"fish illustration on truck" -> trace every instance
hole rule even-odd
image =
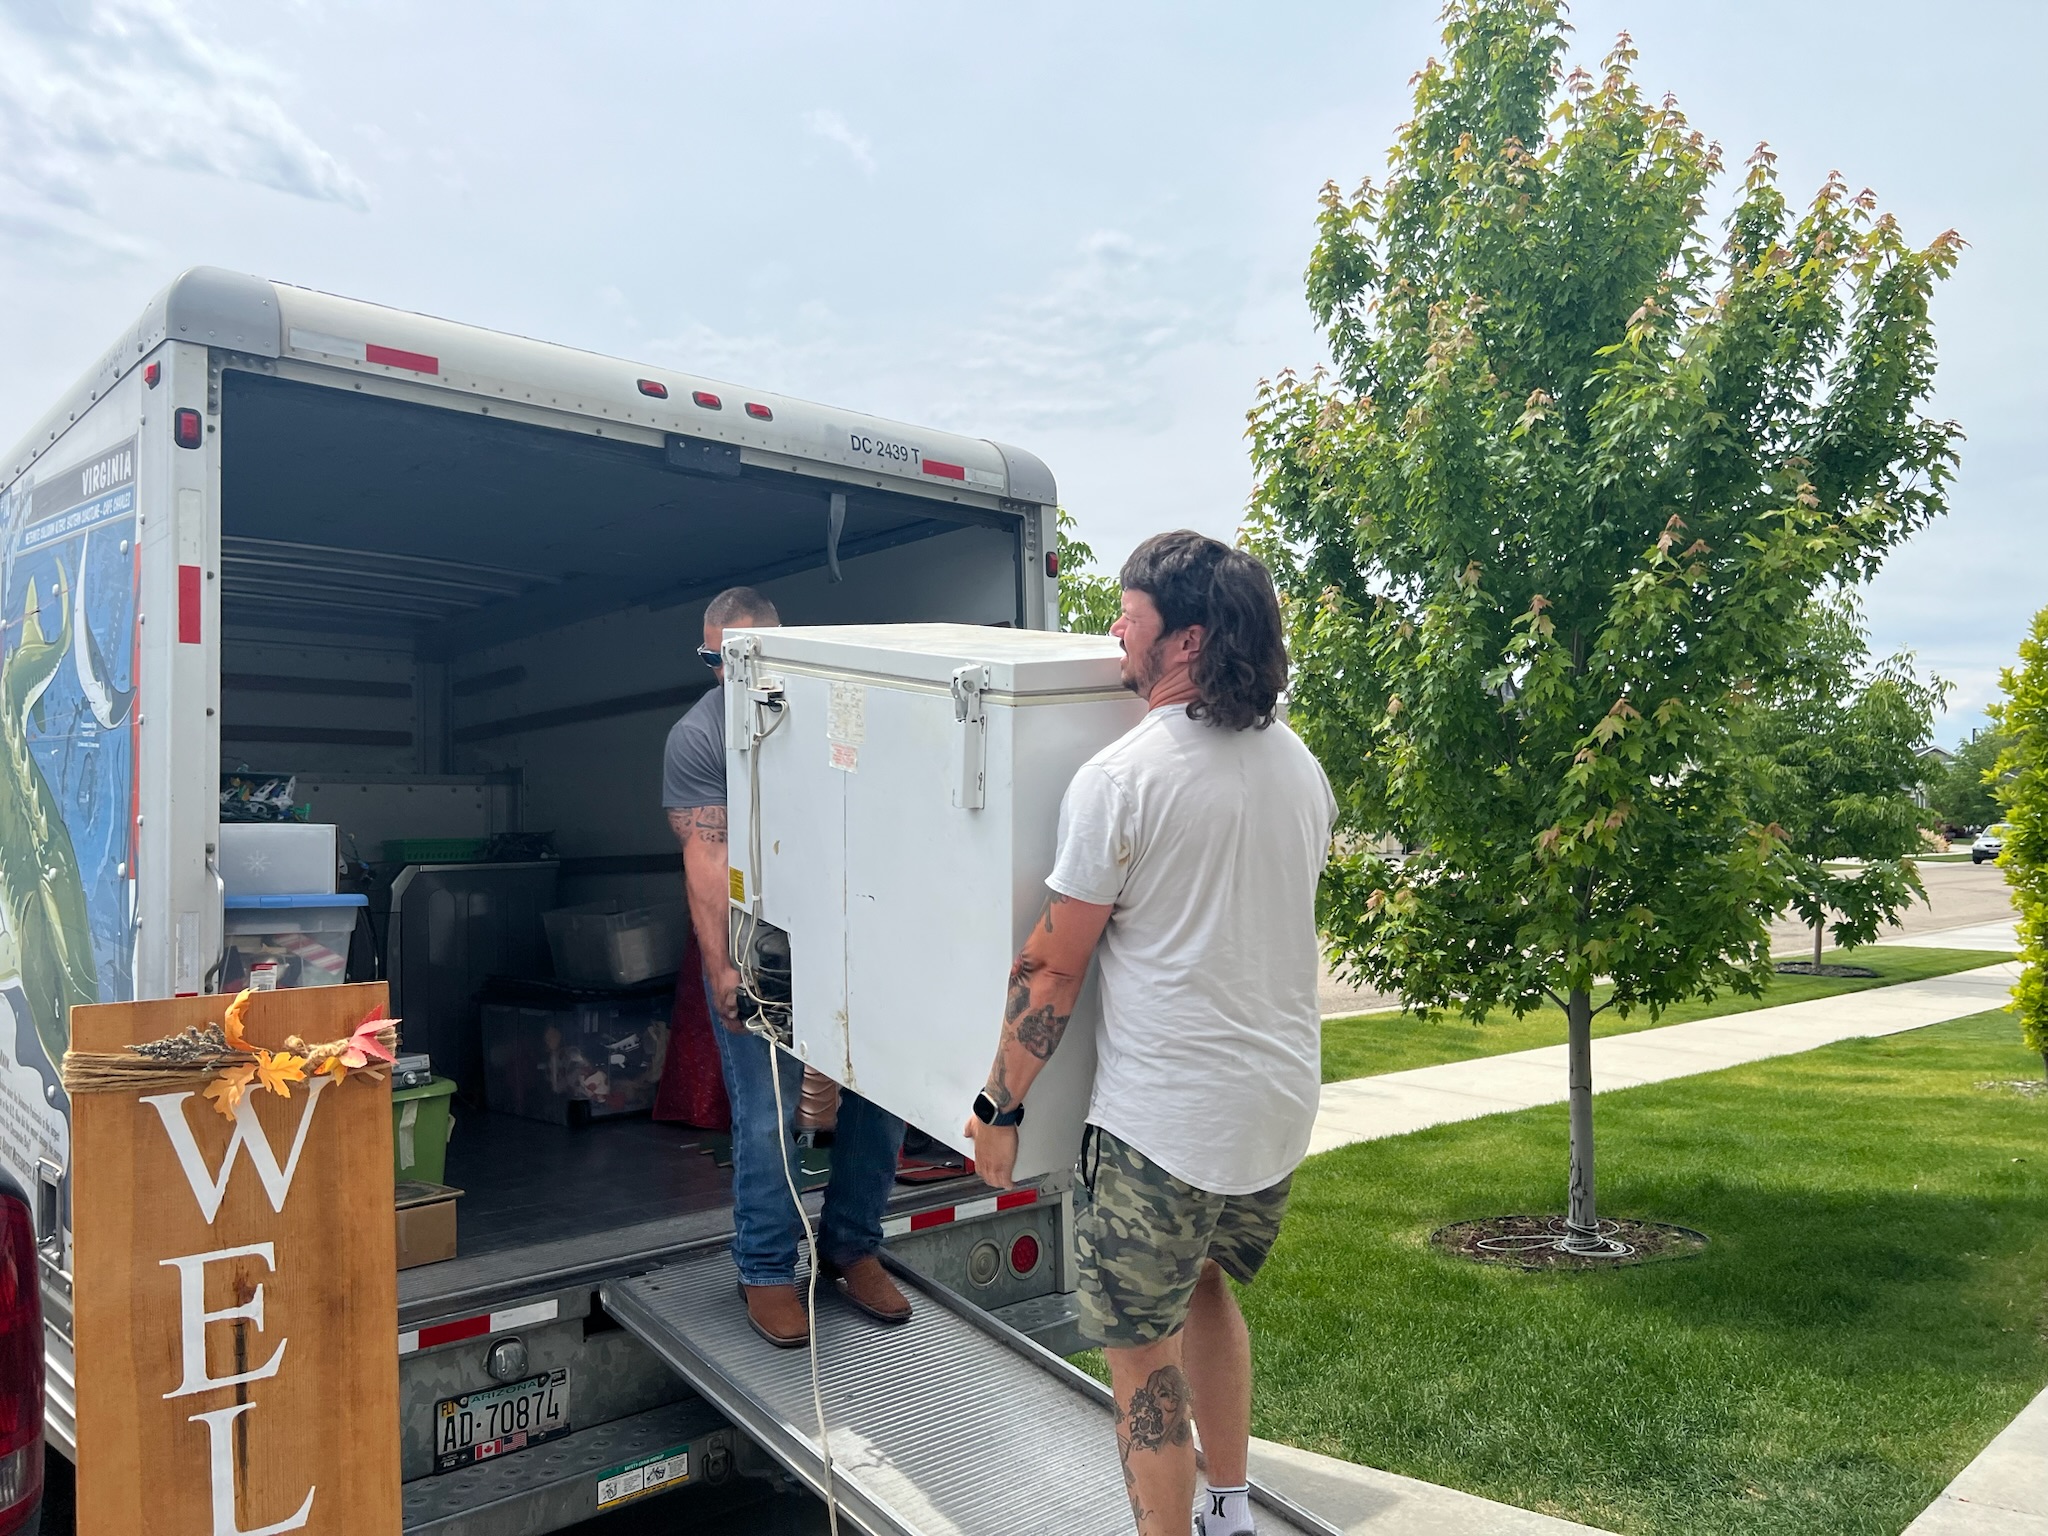
[[[31,716],[63,664],[74,635],[64,566],[58,563],[52,610],[62,618],[54,641],[45,634],[36,583],[30,579],[16,637],[0,664],[0,745],[5,761],[0,777],[0,902],[18,948],[21,981],[46,1058],[55,1068],[68,1044],[68,1008],[99,1001],[85,888],[70,831],[56,797],[30,749]]]

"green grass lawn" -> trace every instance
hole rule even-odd
[[[1452,1014],[1423,1019],[1396,1011],[1325,1020],[1322,1027],[1323,1081],[1330,1082],[1556,1044],[1566,1039],[1563,1011],[1548,1005],[1519,1019],[1500,1009],[1476,1025]],[[1774,975],[1759,998],[1726,993],[1710,1002],[1687,1002],[1668,1009],[1657,1019],[1641,1009],[1624,1018],[1610,1011],[1594,1020],[1595,1036],[1613,1035],[1932,977],[1992,964],[2011,956],[1981,951],[1875,946],[1824,954],[1824,963],[1861,965],[1880,972],[1875,979],[1818,978],[1792,975]]]
[[[1262,1277],[1242,1293],[1257,1351],[1255,1434],[1625,1533],[1894,1536],[2048,1379],[2048,1100],[1979,1091],[1978,1081],[2038,1076],[2042,1061],[2019,1047],[2014,1019],[1999,1011],[1883,1039],[1853,1041],[1714,1074],[1602,1095],[1597,1103],[1602,1211],[1677,1222],[1711,1235],[1702,1258],[1593,1273],[1536,1275],[1450,1260],[1425,1245],[1437,1225],[1500,1213],[1561,1211],[1566,1181],[1566,1115],[1561,1104],[1349,1147],[1311,1160],[1298,1173],[1283,1238]]]

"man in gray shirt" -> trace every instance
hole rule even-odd
[[[730,955],[724,688],[715,685],[672,727],[665,752],[663,803],[684,855],[687,900],[698,941],[732,1119],[735,1259],[751,1325],[769,1344],[799,1347],[808,1340],[808,1319],[795,1280],[801,1224],[786,1187],[783,1160],[801,1093],[802,1063],[743,1028],[738,997],[739,976]],[[911,1305],[875,1257],[904,1130],[903,1123],[849,1090],[842,1092],[834,1138],[832,1174],[824,1199],[818,1239],[821,1270],[859,1310],[885,1324],[908,1321]],[[721,645],[726,627],[772,627],[780,621],[772,602],[753,588],[735,587],[718,594],[706,608],[700,657],[723,685]],[[780,1073],[783,1117],[778,1123],[773,1072]]]

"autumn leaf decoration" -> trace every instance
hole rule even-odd
[[[202,1092],[212,1101],[215,1109],[226,1118],[232,1119],[257,1069],[254,1064],[224,1067]]]
[[[203,1093],[219,1115],[232,1120],[252,1087],[289,1100],[292,1085],[321,1075],[338,1084],[357,1071],[381,1081],[386,1065],[395,1060],[398,1024],[377,1007],[348,1037],[314,1045],[290,1036],[277,1051],[254,1045],[246,1038],[246,1025],[254,993],[245,990],[229,1004],[220,1023],[187,1028],[171,1036],[108,1053],[66,1051],[61,1076],[67,1092],[123,1091],[140,1093],[191,1087],[196,1079],[204,1079]]]

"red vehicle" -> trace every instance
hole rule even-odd
[[[0,1169],[0,1536],[31,1536],[39,1529],[43,1482],[44,1343],[38,1266],[31,1210],[19,1185]]]

